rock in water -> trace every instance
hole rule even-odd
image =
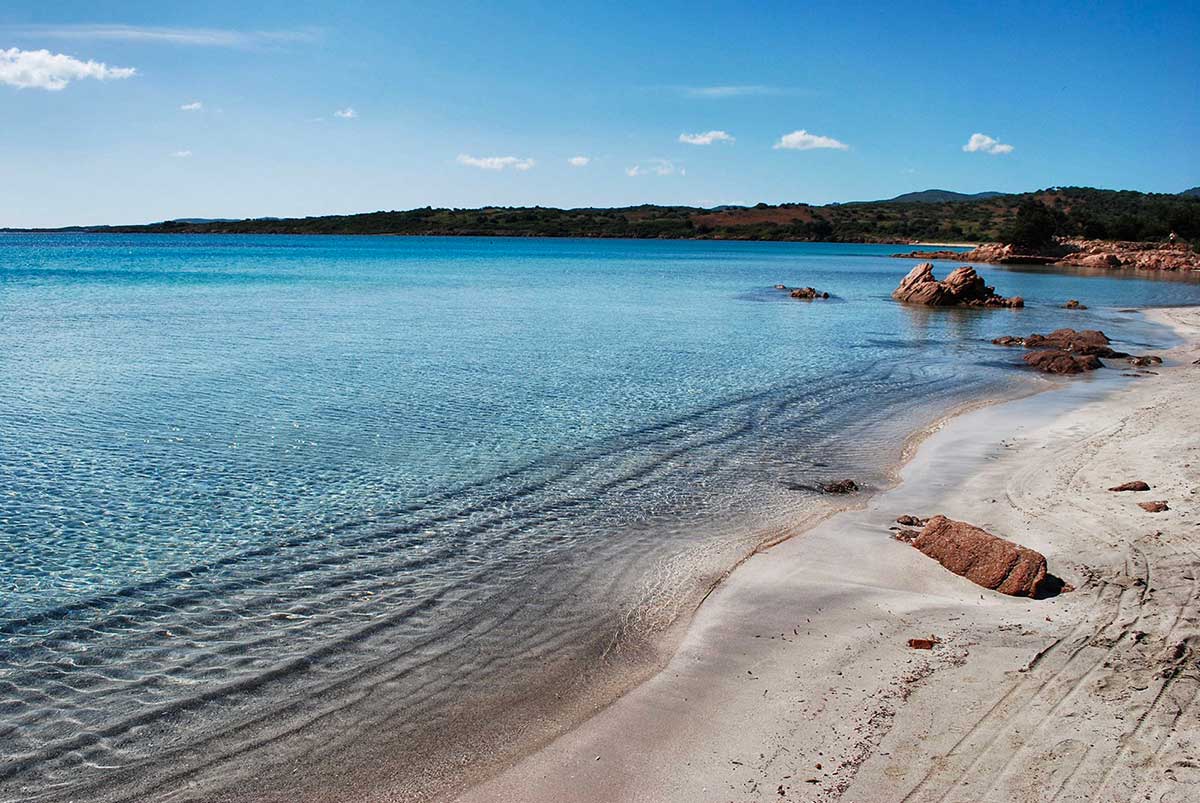
[[[1043,349],[1052,348],[1079,354],[1089,354],[1101,357],[1118,358],[1130,356],[1126,353],[1113,350],[1109,345],[1111,341],[1103,332],[1096,330],[1086,330],[1078,331],[1068,328],[1051,331],[1048,335],[1033,334],[1023,340],[1024,347]]]
[[[932,264],[927,262],[918,265],[904,278],[891,296],[898,301],[933,306],[1012,307],[1024,307],[1022,297],[1007,298],[997,295],[970,266],[957,267],[941,282],[934,277]]]
[[[804,300],[829,299],[829,293],[820,291],[812,287],[803,287],[794,289],[790,291],[790,297]]]
[[[1028,353],[1024,355],[1023,360],[1032,367],[1042,372],[1056,374],[1075,374],[1104,367],[1099,358],[1094,355],[1082,355],[1053,350],[1042,350]]]
[[[1089,308],[1087,306],[1082,304],[1076,299],[1068,300],[1064,306],[1065,309],[1080,310],[1086,310]]]
[[[1138,480],[1124,483],[1120,485],[1109,488],[1108,490],[1114,492],[1141,491],[1146,491],[1150,490],[1150,486],[1144,481]]]
[[[939,515],[930,519],[921,533],[913,542],[913,546],[951,571],[981,586],[1014,596],[1036,596],[1047,575],[1046,560],[1040,553],[991,534],[978,527]]]
[[[847,494],[857,492],[860,487],[851,479],[845,479],[823,484],[821,487],[826,494]]]

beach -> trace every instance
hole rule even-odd
[[[1078,380],[1044,394],[972,410],[933,429],[903,467],[898,485],[746,560],[700,605],[677,652],[662,671],[582,724],[458,799],[465,801],[972,800],[1187,800],[1200,791],[1200,684],[1195,645],[1200,632],[1200,540],[1195,492],[1200,466],[1195,400],[1200,389],[1200,314],[1195,307],[1149,310],[1146,316],[1174,328],[1183,340],[1162,365],[1102,393]],[[979,588],[889,535],[896,516],[939,514],[965,520],[1045,554],[1051,571],[1075,589],[1047,600],[1009,597]],[[1139,478],[1152,486],[1147,493],[1115,493],[1106,489]],[[1170,510],[1150,514],[1138,501],[1167,500]],[[932,651],[911,649],[911,638],[936,638]]]

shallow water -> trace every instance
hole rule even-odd
[[[845,476],[878,487],[907,432],[972,399],[1016,392],[1033,380],[1017,368],[1021,352],[993,347],[990,338],[1073,325],[1101,328],[1136,352],[1169,345],[1169,335],[1121,308],[1200,302],[1200,284],[1180,278],[980,268],[1001,293],[1026,297],[1024,310],[923,310],[896,305],[888,295],[913,262],[887,258],[897,247],[831,244],[327,237],[0,235],[0,773],[0,800],[175,799],[267,763],[287,764],[337,742],[350,752],[417,742],[449,725],[469,702],[548,684],[569,689],[588,673],[646,649],[731,563],[819,502],[803,487]],[[829,289],[835,299],[807,304],[770,289],[778,282]],[[1084,300],[1086,313],[1058,309],[1068,297]]]

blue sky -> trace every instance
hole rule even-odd
[[[1071,184],[1175,193],[1200,182],[1200,3],[659,3],[622,7],[609,3],[205,2],[56,2],[6,2],[0,9],[0,225],[28,226],[149,221],[182,216],[304,215],[424,206],[694,204],[860,201],[926,188],[1016,191]]]

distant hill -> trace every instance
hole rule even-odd
[[[232,218],[178,218],[167,221],[163,221],[163,224],[177,223],[194,224],[223,223],[228,223],[235,222],[240,219]]]
[[[1194,187],[1179,193],[1179,195],[1191,197],[1200,197],[1200,187]]]
[[[903,199],[815,206],[801,203],[707,208],[647,205],[618,208],[485,207],[474,209],[427,208],[301,218],[260,218],[235,221],[199,222],[175,221],[139,226],[77,227],[62,230],[102,233],[177,233],[302,234],[698,239],[904,243],[923,242],[985,242],[1002,240],[1013,224],[1018,208],[1036,202],[1051,211],[1055,235],[1136,241],[1165,239],[1173,231],[1186,240],[1200,241],[1200,194],[1160,194],[1073,187],[1057,187],[1023,194],[982,193],[972,197],[950,192],[951,199],[914,201]]]
[[[906,193],[887,200],[891,202],[902,203],[939,203],[981,200],[1003,196],[1005,193],[989,191],[971,194],[938,189],[928,189],[928,190]]]

